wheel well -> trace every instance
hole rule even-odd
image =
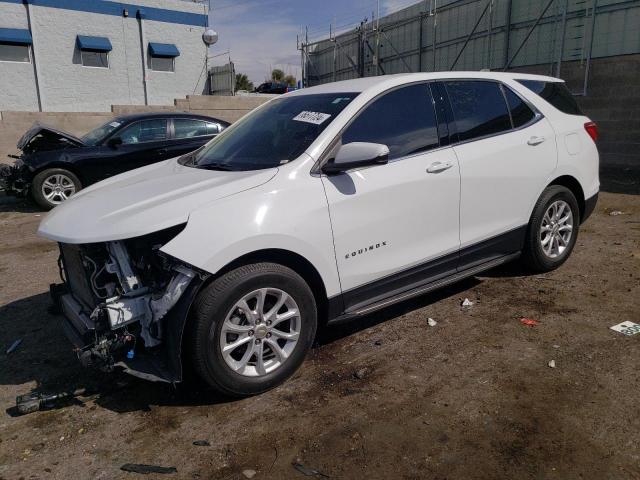
[[[585,201],[584,192],[578,180],[571,176],[567,175],[557,178],[548,185],[560,185],[565,187],[569,189],[574,195],[578,203],[580,214],[581,220],[584,216],[585,208]]]
[[[292,269],[302,277],[308,284],[315,298],[318,311],[318,319],[326,319],[328,315],[328,300],[325,286],[321,276],[315,267],[305,258],[298,254],[287,250],[277,249],[264,249],[246,254],[231,262],[221,269],[215,276],[215,278],[229,271],[244,265],[255,263],[266,262],[278,263]]]
[[[82,175],[71,165],[64,163],[55,163],[53,164],[47,164],[35,170],[32,174],[32,179],[41,172],[52,169],[63,169],[68,171],[74,174],[80,181],[82,188],[86,187],[85,181]]]

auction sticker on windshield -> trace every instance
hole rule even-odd
[[[326,113],[306,111],[301,111],[297,116],[292,119],[298,121],[319,125],[328,119],[331,115]]]

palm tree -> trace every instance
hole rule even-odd
[[[249,80],[246,74],[237,73],[235,79],[235,89],[236,93],[239,90],[253,91],[254,87],[253,83]]]

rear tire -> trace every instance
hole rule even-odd
[[[200,292],[193,304],[188,341],[194,368],[200,378],[211,387],[225,395],[237,397],[259,394],[279,385],[295,372],[302,363],[314,340],[317,324],[317,311],[314,296],[306,282],[294,271],[281,265],[272,263],[258,263],[239,267],[217,278]]]
[[[525,265],[532,270],[538,272],[546,272],[556,269],[566,261],[573,249],[578,236],[580,221],[580,213],[577,201],[572,192],[564,186],[552,185],[544,190],[535,206],[528,226],[522,258]]]
[[[81,182],[76,175],[69,171],[61,168],[54,168],[44,170],[33,177],[31,188],[31,193],[32,197],[37,204],[45,210],[49,210],[62,203],[82,188]]]

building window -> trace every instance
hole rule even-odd
[[[175,58],[180,55],[178,48],[172,44],[149,43],[149,68],[154,71],[175,72]]]
[[[31,61],[30,48],[32,42],[32,38],[29,30],[18,29],[0,28],[0,61],[17,62],[29,63]]]
[[[109,68],[108,56],[110,51],[113,49],[109,39],[105,37],[97,37],[78,35],[77,38],[77,43],[80,50],[81,61],[83,66],[98,68]]]

